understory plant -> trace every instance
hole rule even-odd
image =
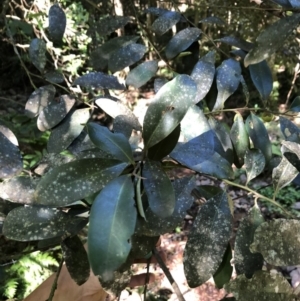
[[[271,69],[266,61],[296,29],[300,22],[299,5],[287,0],[274,2],[283,6],[287,13],[269,27],[262,29],[254,43],[232,36],[224,36],[217,41],[233,47],[232,54],[221,60],[215,42],[209,41],[206,54],[199,58],[189,75],[175,73],[171,63],[192,45],[208,37],[178,11],[152,7],[135,16],[110,16],[99,19],[90,29],[107,41],[92,50],[90,57],[93,70],[75,79],[71,86],[78,86],[88,93],[84,101],[75,93],[63,94],[66,90],[64,77],[56,70],[48,72],[49,51],[43,38],[32,38],[29,49],[29,58],[47,83],[39,87],[30,95],[25,107],[25,115],[36,120],[39,131],[51,131],[41,162],[25,170],[16,138],[7,123],[0,123],[0,183],[1,212],[4,217],[2,232],[7,239],[23,242],[27,249],[37,250],[61,245],[66,265],[73,279],[79,286],[89,278],[90,266],[104,288],[118,294],[128,283],[131,265],[134,259],[149,256],[155,249],[159,236],[172,231],[181,224],[197,195],[205,199],[194,220],[184,252],[184,273],[190,287],[197,287],[213,277],[218,288],[224,287],[237,300],[294,300],[298,294],[283,276],[263,269],[264,261],[274,267],[300,265],[300,221],[276,201],[277,194],[298,176],[300,169],[300,128],[290,120],[300,111],[300,99],[296,97],[286,112],[272,112],[282,132],[281,155],[272,153],[272,145],[264,121],[259,117],[259,113],[270,113],[268,102],[273,82]],[[116,98],[116,91],[125,91],[129,85],[138,89],[150,81],[156,93],[149,104],[142,123],[122,101]],[[241,188],[253,198],[254,205],[239,225],[234,245],[230,244],[233,228],[234,206],[227,192],[230,186]],[[66,16],[63,9],[56,3],[49,9],[47,39],[58,45],[62,44],[66,25]],[[249,187],[249,183],[263,173],[272,174],[273,196],[267,197]],[[285,217],[265,222],[258,205],[260,200],[264,200],[281,209]],[[180,29],[156,52],[157,59],[145,59],[154,43],[152,39],[170,32],[176,24]],[[248,107],[249,94],[245,74],[249,75],[260,96],[260,106]],[[197,186],[195,179],[198,173],[223,182],[222,188],[215,186]],[[242,107],[231,109],[226,108],[226,102],[239,88],[242,92]],[[135,35],[109,36],[125,25],[132,21],[138,28]],[[246,169],[247,179],[243,185],[235,181],[233,169]],[[163,61],[173,78],[157,77],[159,61]],[[86,252],[78,235],[88,223],[88,251]],[[219,117],[227,111],[235,112],[230,127],[222,123]],[[190,170],[188,177],[170,178],[171,172],[182,168]],[[96,116],[100,109],[112,118],[110,124],[98,122]],[[140,22],[146,13],[154,20],[148,29]],[[130,70],[123,82],[115,75],[128,66]],[[213,16],[209,21],[214,26],[222,21]],[[231,281],[233,263],[238,277]]]

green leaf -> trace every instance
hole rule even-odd
[[[75,161],[53,168],[42,178],[37,187],[35,195],[38,204],[60,207],[58,206],[65,206],[92,194],[100,190],[110,181],[118,176],[123,171],[127,164],[113,159],[101,159],[95,158],[93,159],[83,159]]]
[[[274,301],[290,301],[294,300],[293,290],[287,280],[280,273],[272,274],[268,272],[264,271],[257,271],[254,275],[252,279],[247,279],[244,275],[240,275],[234,280],[225,285],[225,289],[227,292],[231,292],[238,301],[251,301],[255,300]]]
[[[282,149],[283,154],[294,167],[300,172],[300,146],[298,143],[287,141],[282,141],[282,145],[285,147]]]
[[[25,115],[31,118],[33,118],[37,116],[46,106],[54,100],[54,98],[56,91],[55,87],[52,85],[46,85],[48,86],[43,86],[34,91],[30,96],[27,102],[26,101],[25,111]]]
[[[96,198],[92,206],[91,211],[88,234],[88,253],[90,264],[95,275],[99,275],[104,281],[108,281],[113,278],[113,272],[121,266],[126,260],[131,248],[130,240],[135,228],[137,214],[134,201],[134,189],[130,177],[126,176],[122,176],[115,179],[106,185]]]
[[[72,237],[69,237],[62,241],[61,245],[66,266],[71,277],[79,286],[83,284],[87,281],[90,276],[90,267],[88,259],[87,253],[79,237],[76,235]]]
[[[121,70],[137,62],[143,57],[147,50],[147,49],[144,45],[133,43],[130,44],[125,46],[115,51],[111,54],[109,59],[108,62],[108,68],[113,74],[117,71]]]
[[[236,160],[235,164],[238,168],[239,167],[243,166],[244,162],[245,153],[249,148],[249,136],[246,130],[245,124],[244,124],[242,115],[239,113],[237,113],[234,118],[234,122],[231,129],[230,134],[231,139],[236,155]]]
[[[46,63],[46,44],[43,40],[36,38],[32,40],[31,41],[29,49],[29,57],[34,66],[42,73],[45,67]]]
[[[196,93],[196,85],[188,75],[180,75],[163,86],[156,95],[154,99],[150,104],[145,115],[143,129],[143,136],[145,147],[146,149],[158,143],[170,134],[176,128],[183,118],[189,108],[193,103]]]
[[[227,59],[222,62],[221,66],[218,67],[216,73],[216,80],[218,92],[216,101],[212,111],[214,111],[223,109],[225,101],[229,98],[228,97],[234,93],[238,87],[241,81],[241,70],[240,63],[233,59]]]
[[[287,141],[295,142],[300,143],[300,130],[298,126],[288,119],[281,116],[279,118],[280,124],[280,128],[282,133]]]
[[[257,252],[261,253],[264,258],[264,260],[270,264],[277,266],[285,266],[300,265],[300,254],[298,251],[300,247],[299,233],[300,229],[300,220],[284,219],[277,219],[271,221],[262,223],[257,229],[254,236],[254,240],[249,249],[253,252]]]
[[[189,27],[180,31],[170,40],[165,49],[165,53],[168,60],[172,59],[176,56],[181,52],[185,50],[194,42],[199,39],[201,32],[201,30],[197,28],[193,27]]]
[[[91,140],[97,147],[106,152],[113,155],[117,159],[121,161],[130,163],[135,164],[135,163],[130,145],[128,141],[124,135],[110,132],[107,127],[101,126],[95,123],[90,122],[87,125],[88,134]]]
[[[215,16],[210,16],[206,18],[200,20],[199,23],[212,24],[223,26],[227,25],[226,24],[222,19]]]
[[[108,75],[101,72],[91,72],[89,73],[84,75],[78,78],[74,81],[73,86],[78,85],[84,87],[100,89],[105,89],[124,90],[125,86],[119,83],[118,78],[112,75]]]
[[[41,111],[37,120],[37,126],[40,131],[44,131],[48,130],[52,128],[62,121],[66,115],[67,115],[74,105],[76,101],[75,98],[72,97],[68,95],[62,95],[59,100],[60,101],[54,100],[53,100]]]
[[[244,159],[245,163],[245,167],[247,176],[247,180],[246,185],[254,178],[258,176],[264,169],[265,165],[265,158],[262,152],[258,149],[248,149],[250,150],[246,150]]]
[[[231,233],[232,217],[229,206],[227,195],[224,192],[217,195],[202,206],[193,224],[193,227],[189,235],[184,254],[184,271],[189,286],[193,288],[199,286],[208,280],[217,270],[221,263],[229,241]]]
[[[141,236],[134,234],[131,238],[132,247],[131,252],[131,257],[138,259],[146,258],[150,255],[152,254],[152,250],[154,249],[156,245],[159,240],[160,236],[153,236],[153,237],[142,235],[144,236]]]
[[[254,114],[252,112],[247,118],[245,124],[246,125],[246,129],[253,143],[254,147],[255,148],[259,149],[263,154],[265,158],[267,164],[272,157],[272,147],[267,130],[262,120]]]
[[[81,225],[81,229],[86,225],[87,219],[76,217],[59,210],[45,207],[33,207],[28,206],[24,207],[19,207],[12,210],[6,217],[3,227],[3,234],[7,237],[5,238],[21,241],[30,241],[47,239],[66,235],[75,234],[73,229]]]
[[[96,29],[97,33],[101,36],[109,35],[110,34],[119,28],[123,27],[130,21],[130,17],[126,16],[109,16],[99,20],[96,25]]]
[[[206,95],[210,89],[214,79],[215,71],[215,52],[213,51],[209,51],[205,56],[200,59],[194,67],[192,73],[191,72],[191,77],[195,82],[197,85],[197,94],[194,103],[197,103],[203,99]]]
[[[131,85],[135,87],[135,88],[139,88],[145,84],[156,74],[158,67],[158,61],[153,60],[155,61],[148,61],[144,62],[136,67],[132,70],[131,70],[126,79],[126,85]]]
[[[65,80],[63,75],[62,72],[61,72],[57,70],[55,70],[47,72],[44,76],[47,81],[53,83],[63,83]]]
[[[158,143],[148,149],[147,157],[151,160],[157,160],[157,161],[161,160],[169,154],[173,150],[177,143],[180,135],[180,123],[169,135]]]
[[[47,144],[47,148],[49,153],[59,153],[64,150],[66,150],[69,145],[77,138],[82,131],[86,123],[90,117],[89,109],[83,108],[84,109],[79,109],[70,112],[62,122],[56,127],[52,131]]]
[[[164,171],[160,162],[147,160],[144,165],[142,170],[143,184],[148,200],[149,206],[153,213],[158,216],[164,218],[172,215],[175,205],[175,195],[172,184],[167,175]]]
[[[249,248],[253,242],[255,230],[264,222],[264,218],[261,214],[259,207],[256,205],[250,209],[248,214],[240,223],[236,236],[235,244],[234,249],[234,261],[235,267],[237,274],[245,274],[246,278],[251,278],[256,271],[262,269],[264,261],[263,256],[259,253],[252,253]]]
[[[237,48],[239,48],[248,52],[253,48],[253,43],[251,43],[240,38],[233,36],[226,36],[224,37],[216,40],[221,42]]]
[[[272,91],[273,87],[273,83],[272,74],[270,69],[266,61],[264,60],[260,62],[255,64],[250,65],[249,68],[251,78],[256,88],[259,92],[261,97],[263,100],[267,100],[269,97]]]
[[[154,32],[158,35],[162,35],[170,29],[179,22],[181,18],[181,14],[179,12],[171,11],[165,11],[164,13],[160,13],[160,15],[153,23],[151,27]]]
[[[233,270],[233,267],[232,267],[230,262],[232,258],[232,252],[229,242],[228,245],[223,257],[223,260],[221,264],[218,269],[213,276],[216,287],[219,289],[223,288],[224,284],[228,283],[230,281]]]
[[[49,17],[49,24],[48,29],[50,37],[53,42],[61,42],[65,31],[67,20],[66,21],[66,16],[64,12],[58,4],[55,4],[50,7],[49,14],[48,19]]]
[[[155,78],[154,83],[154,89],[155,95],[162,87],[163,86],[169,81],[167,79],[163,77],[164,78]]]
[[[297,96],[292,102],[291,106],[290,104],[290,109],[289,109],[290,111],[299,113],[300,111],[300,96]]]
[[[270,26],[260,33],[256,40],[255,46],[252,48],[245,58],[244,62],[245,68],[249,65],[258,63],[266,59],[278,49],[284,45],[284,41],[290,36],[299,23],[300,19],[300,14],[294,13],[293,15],[282,18]]]

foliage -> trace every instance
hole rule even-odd
[[[239,300],[257,299],[292,300],[296,294],[283,276],[275,277],[267,271],[262,271],[263,260],[272,265],[299,265],[298,221],[277,201],[279,192],[296,178],[300,170],[300,129],[290,120],[299,110],[297,97],[287,112],[271,112],[277,116],[283,137],[280,156],[274,154],[267,129],[259,113],[270,113],[269,100],[272,90],[272,73],[267,60],[296,29],[300,20],[300,14],[292,1],[287,1],[290,12],[263,29],[253,43],[233,36],[223,36],[218,42],[228,45],[228,53],[220,50],[206,31],[225,22],[213,16],[198,21],[205,24],[201,30],[182,13],[164,8],[150,7],[145,11],[135,11],[134,16],[102,16],[96,20],[90,20],[91,49],[79,47],[75,38],[69,33],[68,16],[58,3],[52,5],[47,13],[43,7],[40,14],[31,17],[38,36],[27,35],[29,42],[28,58],[44,83],[37,88],[31,73],[23,63],[34,90],[24,107],[26,116],[36,121],[39,130],[49,132],[46,149],[39,153],[44,157],[36,166],[25,164],[16,137],[8,124],[0,124],[0,196],[5,217],[2,232],[8,239],[36,243],[37,248],[61,244],[67,268],[75,281],[80,285],[86,281],[90,266],[105,287],[118,294],[128,283],[125,279],[134,258],[147,256],[155,247],[159,235],[174,230],[181,222],[194,200],[191,192],[196,189],[195,176],[171,179],[168,171],[186,167],[194,174],[202,174],[247,191],[254,198],[255,204],[239,227],[235,246],[229,246],[233,225],[233,205],[226,188],[199,186],[196,191],[207,201],[197,213],[184,253],[184,272],[190,287],[198,287],[213,276],[218,287],[223,286]],[[148,107],[142,123],[116,96],[131,85],[139,89],[157,75],[162,63],[168,70],[169,78],[154,82],[155,94]],[[189,56],[188,49],[194,45],[199,48],[199,39],[204,56],[192,64],[191,75],[177,73],[175,60]],[[273,195],[268,197],[248,187],[252,180],[264,172],[272,174]],[[286,218],[265,222],[256,202],[262,199],[281,209]],[[249,76],[260,97],[259,106],[249,107]],[[247,175],[246,184],[242,185],[235,182],[233,168],[244,168]],[[88,222],[88,252],[86,253],[77,235]],[[229,108],[230,100],[241,90],[243,101],[238,108]],[[224,126],[220,119],[227,112],[235,112],[231,128]],[[230,281],[232,248],[236,251],[234,262],[238,276],[234,281]],[[82,64],[81,57],[90,57],[91,70],[80,76]],[[97,122],[97,112],[100,108],[112,119],[111,123]],[[122,35],[129,24],[135,26],[134,35]],[[84,44],[88,43],[85,26],[83,31],[75,29],[79,36],[84,36]],[[5,20],[8,36],[13,40],[12,28]],[[64,67],[65,60],[75,62],[75,68]],[[63,52],[64,44],[68,44],[68,59]],[[229,55],[231,46],[238,50]],[[154,23],[144,23],[145,16]],[[177,28],[172,37],[172,29],[176,24]],[[124,67],[131,70],[127,76]],[[48,18],[49,23],[46,31],[45,23]],[[72,8],[81,10],[81,5]],[[123,81],[119,75],[127,77]]]

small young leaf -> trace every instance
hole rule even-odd
[[[183,118],[189,108],[193,103],[196,93],[196,85],[188,75],[180,75],[163,86],[156,95],[154,99],[150,104],[145,115],[143,129],[143,136],[145,147],[148,148],[158,143],[166,137],[176,128]]]
[[[101,190],[107,183],[118,176],[123,171],[127,164],[113,159],[106,159],[94,158],[92,159],[82,159],[52,168],[48,173],[46,173],[38,184],[35,193],[37,203],[50,206],[65,206]]]
[[[247,175],[247,180],[246,185],[254,178],[258,176],[264,169],[265,165],[265,158],[262,152],[258,149],[247,149],[245,153],[244,161],[245,163],[245,167]]]
[[[158,216],[164,218],[172,215],[175,205],[175,194],[171,182],[166,174],[163,170],[160,162],[147,160],[144,165],[142,172],[143,182],[144,189],[148,199],[149,206],[153,213]]]
[[[290,107],[290,111],[299,113],[300,111],[300,96],[297,96],[293,101]]]
[[[258,226],[264,222],[263,216],[262,216],[258,206],[253,206],[249,211],[248,215],[241,221],[237,232],[234,249],[234,261],[235,267],[237,274],[245,274],[246,278],[251,278],[255,271],[263,269],[262,268],[264,260],[261,254],[257,253],[252,253],[249,248],[253,241],[254,237],[254,233]]]
[[[171,59],[178,55],[181,52],[187,49],[191,44],[199,39],[201,32],[201,30],[197,28],[193,27],[189,27],[185,29],[178,32],[169,42],[166,47],[165,52],[167,59]]]
[[[67,19],[66,21],[66,16],[64,12],[60,6],[56,3],[50,7],[49,14],[49,25],[48,29],[50,36],[51,40],[55,43],[60,43],[62,40],[65,31],[66,25]]]
[[[187,281],[190,287],[196,287],[207,281],[217,270],[221,263],[230,238],[231,232],[232,217],[229,206],[227,195],[224,192],[217,195],[202,206],[193,224],[193,227],[189,235],[184,254],[184,270]]]
[[[165,12],[160,14],[160,16],[153,22],[152,27],[151,25],[153,31],[158,35],[162,35],[170,29],[179,22],[181,18],[181,14],[177,12],[173,11],[167,11]]]
[[[104,281],[108,281],[113,278],[113,272],[121,266],[126,260],[131,248],[130,240],[135,228],[137,213],[134,202],[134,190],[131,178],[125,175],[115,179],[105,186],[96,198],[92,206],[91,211],[88,234],[88,253],[90,264],[95,275],[99,275]]]
[[[117,78],[118,77],[116,77],[112,75],[108,75],[101,72],[93,72],[86,74],[78,78],[74,81],[73,86],[78,85],[84,87],[90,87],[100,89],[108,89],[123,90],[125,89],[124,85],[120,84]]]
[[[228,98],[231,95],[235,92],[239,85],[241,80],[241,70],[240,63],[233,59],[228,59],[223,61],[221,65],[217,69],[216,76],[216,80],[218,92],[217,98],[214,106],[212,111],[222,110],[225,102]]]
[[[41,72],[43,72],[44,69],[46,64],[46,44],[43,40],[36,38],[31,41],[29,49],[29,55],[30,59],[35,67]]]
[[[251,252],[257,252],[261,253],[265,261],[272,265],[279,266],[285,266],[300,265],[300,253],[296,250],[299,250],[300,246],[300,240],[298,239],[300,228],[300,220],[284,219],[277,219],[271,221],[262,223],[257,229],[254,236],[254,240],[250,247]]]
[[[96,25],[96,29],[97,33],[101,36],[109,35],[110,34],[116,30],[120,28],[125,26],[130,20],[130,17],[124,16],[109,16],[99,20]]]
[[[130,163],[135,164],[131,148],[129,143],[125,136],[121,134],[115,133],[110,132],[108,128],[91,122],[87,124],[88,134],[92,142],[98,147],[102,150],[113,155],[117,159],[121,161]]]
[[[111,72],[114,73],[117,71],[121,70],[137,62],[143,57],[147,50],[147,49],[144,45],[133,43],[130,44],[125,46],[124,46],[118,50],[114,51],[111,55],[108,61],[108,67]]]
[[[200,59],[196,65],[195,65],[191,74],[191,78],[194,80],[197,85],[197,94],[194,102],[195,104],[202,100],[206,95],[210,89],[214,78],[215,72],[215,53],[214,51],[210,51],[210,52]]]
[[[158,68],[158,62],[156,61],[147,61],[143,63],[142,63],[132,70],[131,70],[126,79],[126,85],[131,85],[135,87],[135,88],[139,88],[149,81],[156,73]]]
[[[267,100],[271,93],[273,88],[273,83],[272,74],[270,69],[266,61],[264,60],[260,62],[255,64],[251,64],[249,67],[250,75],[253,82],[255,86],[259,92],[261,97],[263,100]]]
[[[287,141],[296,142],[296,143],[300,143],[300,130],[298,126],[288,119],[281,116],[279,118],[280,124],[280,128],[282,133]]]

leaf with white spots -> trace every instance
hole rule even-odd
[[[49,14],[48,19],[49,17],[49,25],[48,29],[51,40],[55,43],[60,43],[62,40],[66,27],[67,19],[66,20],[66,15],[60,6],[56,3],[50,7]]]
[[[65,206],[101,190],[108,182],[120,175],[120,174],[125,168],[127,164],[113,159],[92,158],[94,159],[82,159],[52,168],[49,172],[44,175],[39,183],[35,192],[36,202],[40,204],[51,206]]]
[[[249,65],[258,63],[266,59],[278,49],[284,45],[284,41],[291,35],[293,31],[298,25],[300,21],[300,14],[295,13],[289,16],[282,18],[277,21],[260,33],[256,40],[255,46],[253,47],[244,59],[244,64],[246,68]]]
[[[171,11],[165,11],[164,13],[160,13],[158,18],[154,21],[151,27],[154,32],[158,35],[162,35],[170,29],[179,22],[181,18],[181,14],[179,12]]]
[[[264,170],[265,164],[265,158],[262,152],[258,149],[247,149],[245,153],[244,159],[246,172],[247,176],[247,180],[246,185],[253,179],[259,175]]]
[[[298,143],[287,141],[282,141],[282,145],[285,147],[281,149],[285,158],[286,157],[291,164],[300,172],[300,146]]]
[[[65,80],[63,75],[60,71],[56,70],[51,71],[47,72],[44,76],[47,81],[53,83],[63,83]]]
[[[211,51],[208,53],[198,61],[196,65],[195,65],[191,74],[191,78],[194,80],[197,85],[197,94],[194,102],[195,104],[202,100],[206,95],[209,91],[213,82],[215,73],[215,51]]]
[[[99,275],[104,281],[110,281],[113,277],[113,272],[119,268],[124,263],[125,263],[131,248],[130,239],[134,232],[137,215],[134,199],[134,188],[130,177],[125,175],[115,179],[106,185],[96,198],[92,206],[91,210],[88,234],[88,253],[90,264],[95,275]]]
[[[25,207],[18,207],[9,212],[4,222],[3,229],[3,233],[7,238],[19,241],[23,241],[42,240],[61,236],[76,234],[73,229],[78,227],[79,224],[81,229],[86,225],[88,219],[73,216],[59,210],[45,207],[35,207],[27,206]]]
[[[144,120],[143,129],[143,136],[145,147],[146,149],[158,143],[170,134],[178,125],[184,117],[189,108],[193,103],[197,89],[196,85],[190,77],[186,75],[179,75],[162,87],[155,96],[155,97],[148,107]]]
[[[300,264],[300,254],[299,250],[300,246],[300,221],[291,219],[278,219],[262,223],[256,230],[254,236],[254,240],[250,247],[251,252],[255,253],[257,252],[261,253],[265,261],[272,265],[279,266],[292,266]]]
[[[30,96],[26,104],[25,109],[25,115],[31,118],[33,118],[37,116],[46,106],[54,100],[54,98],[56,91],[55,87],[51,85],[46,85],[48,86],[43,86],[34,91]]]
[[[130,255],[133,258],[139,259],[146,258],[150,254],[152,254],[152,251],[155,247],[160,238],[160,236],[153,236],[153,237],[142,235],[138,235],[134,234],[131,238],[132,247]]]
[[[88,134],[92,142],[99,148],[107,153],[111,154],[117,159],[121,161],[130,163],[135,164],[131,147],[126,137],[122,134],[117,133],[113,133],[106,127],[91,122],[87,124]]]
[[[168,81],[167,79],[163,77],[164,78],[155,78],[154,83],[154,87],[155,95]]]
[[[216,80],[218,92],[216,101],[212,111],[221,110],[224,108],[224,104],[228,97],[234,93],[238,87],[241,81],[241,70],[240,63],[235,60],[230,58],[231,59],[224,60],[221,65],[217,69],[216,76]]]
[[[281,131],[285,138],[285,140],[293,142],[300,143],[300,130],[298,126],[288,119],[284,117],[280,116],[279,119],[280,123],[280,127]]]
[[[96,24],[95,28],[98,34],[102,36],[111,34],[111,33],[120,28],[125,26],[130,20],[130,17],[126,16],[109,16],[99,20]]]
[[[148,199],[149,206],[153,213],[158,216],[164,218],[172,215],[175,205],[175,195],[174,190],[168,176],[164,171],[160,162],[147,160],[144,165],[142,173],[144,189]]]
[[[201,30],[198,28],[193,27],[189,27],[180,31],[170,40],[165,49],[165,52],[167,59],[172,59],[176,56],[181,52],[187,49],[192,43],[196,41],[200,38]]]
[[[67,115],[74,105],[76,101],[74,98],[68,95],[62,95],[58,101],[54,100],[53,100],[41,111],[37,120],[37,126],[40,131],[44,131],[48,130],[52,128],[62,121],[66,115]]]
[[[49,153],[59,153],[64,150],[66,150],[69,145],[79,136],[90,117],[89,109],[83,108],[84,109],[79,109],[70,112],[62,122],[56,127],[52,131],[49,139],[47,145],[47,149]]]
[[[251,301],[255,300],[274,301],[290,301],[295,300],[295,295],[293,294],[293,290],[290,285],[286,278],[279,273],[271,273],[264,271],[257,271],[251,279],[247,279],[244,275],[239,275],[237,278],[225,285],[225,290],[233,294],[237,301]]]
[[[46,64],[46,43],[41,39],[36,38],[31,41],[29,49],[29,57],[34,66],[41,72],[43,72],[44,69]]]
[[[221,263],[229,241],[231,233],[232,221],[232,217],[229,205],[227,194],[223,192],[210,199],[203,205],[198,213],[188,238],[184,253],[184,270],[189,286],[193,288],[199,286],[208,280],[217,270]]]
[[[253,48],[253,43],[251,43],[240,38],[238,38],[234,36],[226,36],[224,37],[216,40],[221,42],[237,48],[239,48],[248,52],[249,51]]]
[[[261,270],[264,262],[263,256],[259,253],[252,253],[249,247],[253,242],[255,230],[265,221],[262,215],[258,206],[253,206],[249,211],[247,216],[241,221],[237,232],[236,237],[234,249],[234,261],[235,267],[237,274],[245,274],[246,278],[251,278],[256,270]]]

